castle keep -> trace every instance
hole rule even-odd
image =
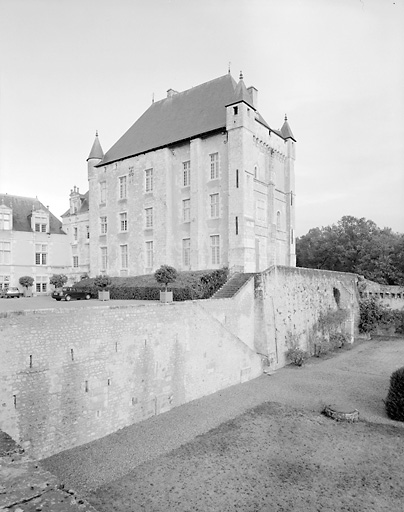
[[[183,92],[169,89],[165,99],[153,103],[123,136],[104,154],[97,135],[88,158],[89,193],[83,195],[75,188],[71,191],[69,211],[63,216],[65,228],[70,235],[73,265],[78,277],[83,271],[95,275],[103,272],[113,276],[137,275],[152,272],[162,264],[169,264],[181,270],[196,270],[228,266],[232,271],[251,272],[261,271],[274,264],[295,266],[295,193],[294,176],[295,140],[286,118],[280,130],[273,130],[258,111],[257,90],[253,87],[246,88],[241,74],[238,83],[228,74]]]

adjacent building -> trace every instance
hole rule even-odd
[[[246,87],[241,74],[238,83],[228,74],[182,92],[169,89],[165,99],[153,103],[123,136],[104,155],[97,134],[88,161],[89,192],[82,196],[76,188],[70,194],[70,209],[63,217],[63,223],[69,235],[73,265],[80,272],[89,271],[92,276],[103,272],[113,276],[137,275],[152,272],[162,264],[169,264],[180,270],[197,270],[227,266],[233,271],[250,272],[261,271],[274,264],[295,266],[295,181],[294,177],[295,139],[286,118],[280,130],[272,129],[258,110],[258,90],[254,87]]]
[[[33,291],[37,294],[49,294],[49,279],[53,274],[65,273],[70,264],[68,256],[69,245],[67,237],[62,228],[62,223],[36,198],[22,197],[5,194],[0,194],[0,285],[2,289],[12,286],[20,287],[19,278],[26,275],[32,276],[34,280]]]

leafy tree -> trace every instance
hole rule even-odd
[[[21,276],[19,279],[19,283],[24,287],[28,289],[28,288],[32,286],[34,282],[34,278],[30,276]]]
[[[177,278],[177,270],[174,268],[170,266],[166,265],[162,265],[160,268],[155,271],[154,276],[156,280],[159,284],[164,284],[165,286],[165,292],[167,292],[167,288],[169,283],[174,282]]]
[[[68,279],[66,275],[62,274],[53,274],[50,279],[50,284],[55,286],[55,288],[61,288],[66,283]]]
[[[297,239],[296,249],[297,253],[297,266],[355,273],[363,275],[368,279],[384,284],[395,285],[404,285],[404,235],[395,233],[389,228],[380,228],[372,221],[362,218],[358,219],[352,216],[345,216],[335,225],[312,229],[305,235]]]
[[[105,289],[109,286],[110,286],[112,281],[108,275],[98,275],[94,280],[94,284],[97,288],[101,289]]]

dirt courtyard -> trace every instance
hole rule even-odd
[[[394,338],[359,343],[350,349],[325,360],[313,359],[302,369],[290,367],[193,402],[84,446],[75,448],[42,461],[43,466],[58,475],[60,479],[79,491],[99,512],[122,511],[262,511],[403,511],[404,481],[404,424],[391,421],[386,417],[383,404],[391,372],[404,364],[404,339]],[[320,414],[322,404],[336,404],[360,411],[360,423],[338,423]]]

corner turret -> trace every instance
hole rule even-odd
[[[94,173],[94,167],[99,164],[103,160],[104,154],[98,138],[98,131],[96,131],[95,139],[93,144],[89,155],[87,159],[88,169],[88,179],[90,179]]]

